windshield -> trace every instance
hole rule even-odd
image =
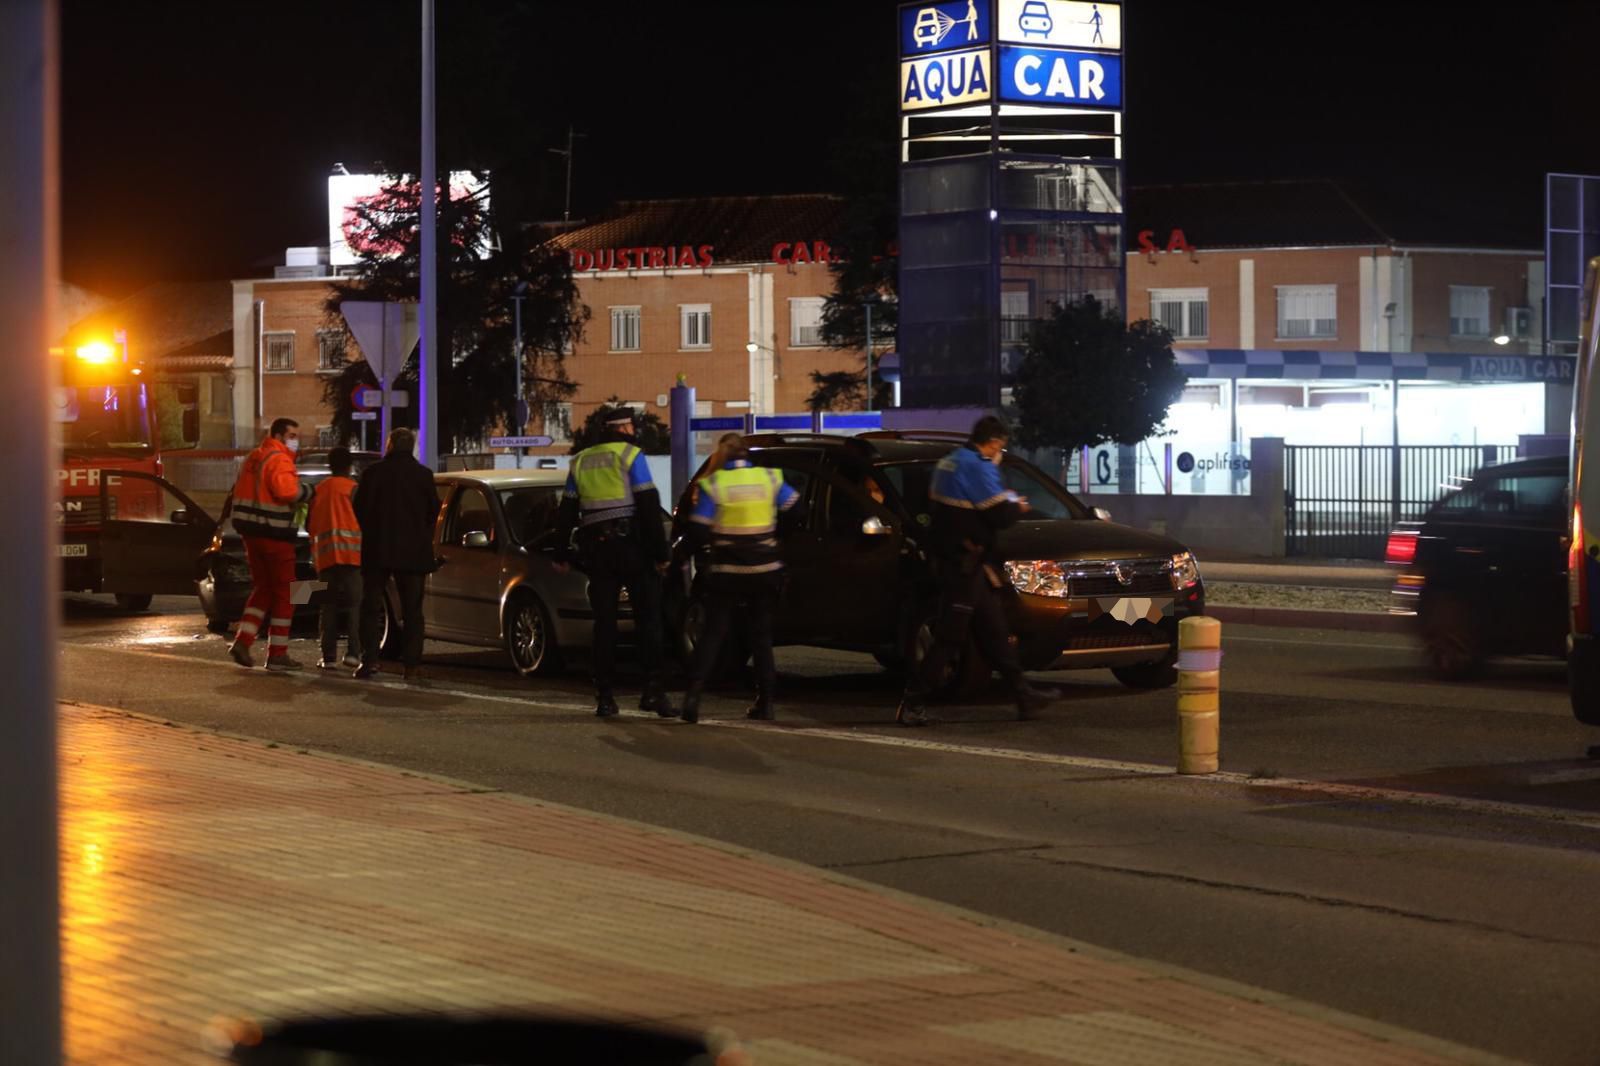
[[[1028,499],[1031,510],[1023,516],[1023,520],[1089,519],[1093,517],[1092,512],[1035,469],[1016,461],[1006,461],[1002,467],[1002,479],[1007,488]],[[932,459],[910,462],[886,464],[876,468],[901,498],[910,514],[921,516],[931,513],[928,501],[929,487],[937,463]]]
[[[90,450],[148,448],[151,440],[147,394],[142,385],[117,385],[63,389],[58,418],[62,425],[63,446],[68,449]]]

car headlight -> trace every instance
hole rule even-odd
[[[1198,565],[1193,553],[1186,551],[1173,556],[1171,562],[1171,572],[1174,589],[1182,589],[1190,587],[1198,583],[1200,579]]]
[[[1060,562],[1042,560],[1038,561],[1014,561],[1004,563],[1007,576],[1018,591],[1034,595],[1065,598],[1070,596],[1070,584],[1067,571]]]

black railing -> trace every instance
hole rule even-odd
[[[1516,458],[1515,446],[1403,446],[1399,448],[1358,445],[1318,446],[1285,446],[1285,494],[1286,550],[1289,555],[1341,558],[1383,558],[1387,537],[1396,522],[1419,519],[1439,498],[1460,485],[1483,466]]]

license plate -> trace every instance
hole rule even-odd
[[[89,553],[87,544],[81,543],[65,543],[58,545],[58,556],[63,557],[87,557]]]

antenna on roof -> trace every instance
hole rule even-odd
[[[573,127],[569,124],[565,149],[557,148],[546,149],[550,153],[564,156],[566,161],[566,172],[565,195],[563,218],[563,223],[570,223],[570,210],[572,187],[572,175],[575,139],[586,135],[575,134]]]

